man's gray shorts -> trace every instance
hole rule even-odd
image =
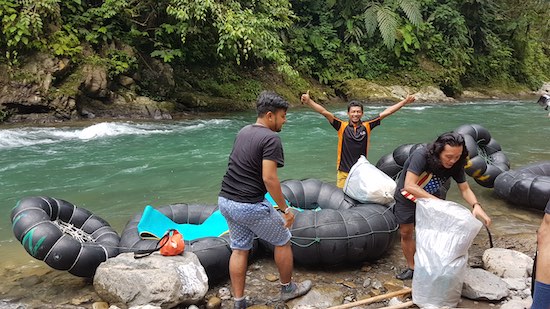
[[[241,250],[250,250],[253,245],[253,239],[256,236],[270,243],[275,246],[281,246],[286,244],[291,238],[291,234],[288,228],[284,227],[284,220],[280,214],[275,210],[267,200],[255,204],[238,202],[227,199],[223,197],[218,197],[218,204],[220,211],[225,218],[229,226],[231,242],[231,248]]]

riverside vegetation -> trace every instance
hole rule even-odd
[[[366,99],[361,93],[354,92],[355,85],[371,82],[382,85],[408,85],[413,92],[424,86],[435,86],[451,97],[460,97],[465,89],[491,90],[495,93],[524,93],[540,88],[550,70],[550,2],[543,0],[443,0],[326,0],[304,1],[282,0],[260,1],[237,0],[219,1],[158,0],[0,0],[0,69],[5,73],[0,78],[0,121],[32,120],[32,115],[46,115],[53,120],[92,118],[96,116],[170,118],[173,113],[199,111],[229,111],[247,109],[262,89],[276,90],[294,103],[298,103],[298,92],[313,87],[320,101],[335,97],[347,99]]]

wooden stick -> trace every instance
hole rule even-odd
[[[390,306],[379,308],[380,309],[397,309],[408,308],[414,305],[413,301],[409,301],[407,302]]]
[[[411,292],[411,288],[407,287],[403,289],[398,291],[392,292],[385,294],[372,297],[358,301],[353,302],[341,305],[330,307],[327,309],[342,309],[351,308],[356,306],[369,304],[375,302],[393,297],[402,295],[407,294]]]

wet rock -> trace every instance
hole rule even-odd
[[[277,281],[279,278],[278,276],[270,273],[265,275],[265,279],[268,281],[273,282]]]
[[[103,67],[99,67],[90,65],[86,65],[83,69],[85,79],[80,86],[80,90],[88,97],[101,100],[106,100],[110,98],[111,92],[108,86],[107,70]]]
[[[92,309],[109,309],[109,304],[105,302],[94,302],[92,305]]]
[[[209,299],[206,305],[206,308],[209,309],[219,309],[221,306],[221,299],[217,297],[213,297]]]

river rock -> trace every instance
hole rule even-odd
[[[133,253],[123,253],[102,263],[97,269],[93,281],[93,285],[98,295],[107,302],[117,304],[124,304],[128,306],[154,305],[164,308],[171,308],[181,304],[195,304],[202,301],[208,290],[208,280],[205,270],[194,253],[186,251],[183,255],[173,256],[163,256],[156,252],[149,256],[135,260]]]
[[[462,290],[462,296],[476,300],[500,300],[509,295],[509,291],[507,283],[497,276],[483,269],[477,268],[473,269],[471,268],[467,268],[465,274]]]
[[[483,254],[482,261],[483,259],[484,269],[500,277],[507,278],[519,278],[528,277],[531,275],[533,263],[533,259],[523,253],[509,249],[499,248],[492,248],[486,250]]]
[[[550,92],[550,82],[545,82],[540,88],[537,92],[537,94],[541,95],[545,94],[549,94]]]
[[[344,297],[340,290],[330,287],[325,287],[319,288],[314,285],[312,289],[305,295],[299,298],[289,301],[286,305],[290,308],[294,308],[298,306],[308,306],[316,308],[326,308],[342,304]]]
[[[85,78],[84,82],[80,86],[80,90],[87,96],[91,98],[102,100],[108,100],[112,93],[108,87],[108,80],[106,68],[98,66],[85,65],[83,69],[83,73]]]
[[[346,96],[348,100],[394,102],[402,101],[408,94],[414,94],[417,102],[454,102],[454,99],[445,95],[442,90],[435,86],[425,86],[417,89],[412,87],[392,85],[393,86],[386,86],[380,85],[362,78],[352,79],[343,82],[340,89]]]

